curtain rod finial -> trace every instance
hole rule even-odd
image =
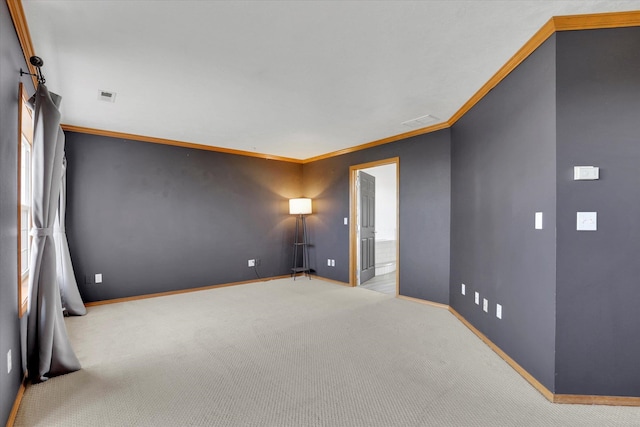
[[[36,56],[32,56],[30,59],[31,66],[32,65],[36,67],[42,67],[44,64],[43,60],[40,57]]]
[[[37,56],[32,56],[29,61],[32,66],[36,67],[36,74],[29,73],[22,70],[22,67],[20,70],[20,76],[29,75],[33,76],[37,78],[38,83],[42,84],[45,83],[45,78],[40,69],[44,64],[43,60]]]

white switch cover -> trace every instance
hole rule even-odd
[[[12,367],[12,353],[10,348],[7,353],[7,369],[8,373],[11,373]]]
[[[474,298],[476,306],[477,305],[479,305],[479,293],[477,292],[475,292],[475,298]]]
[[[577,212],[577,230],[584,231],[597,231],[597,212]]]
[[[485,299],[483,299],[483,311],[488,312],[488,301],[485,297]]]
[[[335,267],[335,261],[333,258],[331,261],[331,266],[334,267]]]
[[[599,180],[599,168],[592,166],[574,166],[574,180]]]
[[[543,213],[541,212],[535,212],[535,229],[539,230],[542,229],[543,229]]]
[[[462,295],[466,295],[466,286],[465,284],[461,284],[461,293]]]
[[[346,217],[344,217],[344,225],[348,225],[348,218]]]
[[[500,319],[502,319],[502,308],[501,304],[496,304],[496,317]]]
[[[327,259],[327,266],[331,266],[331,260],[329,259]]]
[[[95,273],[95,282],[96,284],[101,283],[102,283],[102,275],[101,273],[97,273],[96,275]]]

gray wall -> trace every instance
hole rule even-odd
[[[545,43],[452,127],[451,276],[450,305],[550,390],[554,388],[555,308],[555,214],[556,208],[555,185],[555,54],[555,37]],[[544,230],[534,230],[534,212],[544,212]],[[496,318],[496,303],[503,306],[503,319]],[[489,313],[482,311],[482,298],[489,300]],[[473,303],[476,290],[480,295],[480,306]],[[461,294],[461,283],[466,284],[466,296]]]
[[[68,188],[67,233],[73,262],[81,293],[87,302],[255,279],[254,269],[247,267],[247,259],[262,259],[257,271],[264,277],[290,274],[292,234],[295,220],[288,213],[288,198],[300,196],[301,190],[302,165],[298,164],[68,132],[66,150],[68,161]],[[103,273],[103,284],[93,284],[95,273]]]
[[[446,304],[449,302],[449,266],[450,176],[450,133],[448,129],[360,151],[305,164],[303,169],[304,181],[304,195],[314,199],[314,214],[308,218],[311,245],[311,264],[319,276],[344,282],[349,282],[349,226],[343,225],[343,217],[349,217],[349,166],[395,157],[400,157],[399,169],[400,173],[399,260],[400,294]],[[326,258],[336,259],[336,267],[326,267]]]
[[[33,85],[28,76],[20,77],[19,70],[27,68],[6,3],[3,0],[0,5],[0,179],[0,363],[0,425],[5,424],[16,396],[22,376],[21,363],[21,341],[20,336],[21,322],[18,316],[17,275],[17,209],[18,205],[17,190],[18,108],[18,87],[21,80],[29,93],[33,93]],[[6,363],[7,353],[11,348],[13,371],[7,375]]]
[[[302,196],[314,197],[314,214],[309,217],[312,266],[321,277],[348,282],[349,228],[342,223],[349,214],[349,165],[400,156],[400,294],[449,304],[541,382],[555,393],[614,395],[639,395],[640,323],[636,312],[640,302],[640,238],[640,196],[637,173],[640,154],[640,28],[559,33],[549,40],[450,129],[303,165],[79,134],[67,133],[67,154],[70,162],[67,231],[81,292],[87,301],[99,300],[254,279],[254,272],[245,265],[248,258],[262,258],[259,272],[264,276],[288,275],[294,219],[287,214],[287,198]],[[20,67],[26,68],[4,1],[0,6],[0,276],[0,358],[4,364],[7,351],[12,348],[14,372],[0,371],[0,422],[7,418],[20,383],[20,321],[17,315],[17,156],[17,91]],[[581,164],[601,166],[601,181],[577,183],[571,179],[571,167]],[[598,232],[575,232],[575,211],[598,211]],[[473,303],[474,290],[491,302],[489,314]],[[532,229],[535,211],[544,211],[544,230]],[[503,321],[495,318],[495,303],[503,304]],[[104,284],[92,284],[95,272],[104,274]],[[326,267],[326,258],[336,258],[336,268]],[[460,283],[467,284],[467,296],[460,295]]]
[[[640,95],[640,28],[571,32],[557,34],[557,112],[558,122],[557,175],[558,216],[557,329],[556,359],[557,375],[556,392],[571,394],[618,395],[640,396],[640,235]],[[578,211],[598,211],[598,230],[594,232],[576,232],[576,215]],[[601,168],[601,179],[597,181],[572,181],[572,170],[575,165],[595,165]]]

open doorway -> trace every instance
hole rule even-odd
[[[350,217],[350,286],[359,286],[390,294],[398,295],[398,267],[399,263],[398,238],[398,217],[399,157],[374,162],[350,166],[350,198],[351,202]]]

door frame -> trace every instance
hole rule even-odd
[[[358,170],[379,166],[394,164],[396,165],[396,296],[399,295],[399,274],[400,266],[399,249],[400,245],[399,238],[399,226],[400,218],[399,214],[400,162],[400,157],[394,157],[376,161],[354,165],[349,167],[350,214],[349,218],[350,222],[349,231],[350,229],[349,260],[349,284],[352,288],[358,285],[357,280],[357,252],[358,248],[357,233],[357,227],[358,213],[357,209],[358,203],[357,199],[358,195],[356,184]]]

